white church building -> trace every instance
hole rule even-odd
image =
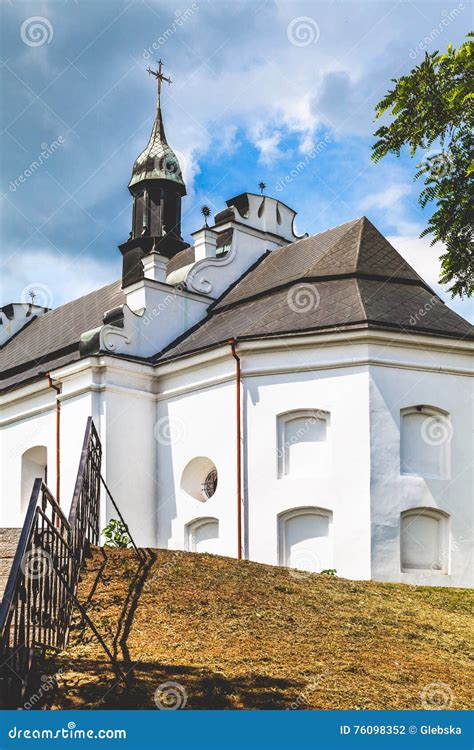
[[[87,419],[91,415],[103,445],[103,475],[140,546],[214,553],[315,572],[334,569],[342,577],[447,586],[472,586],[473,454],[472,326],[444,304],[365,216],[312,236],[296,234],[295,211],[274,197],[246,192],[228,200],[226,207],[193,233],[191,246],[181,238],[181,202],[186,192],[178,160],[166,140],[159,101],[149,144],[134,162],[129,188],[133,199],[131,236],[119,247],[123,260],[122,278],[52,311],[29,303],[8,304],[0,310],[1,426],[0,528],[21,528],[35,477],[42,476],[68,513]],[[103,495],[102,526],[114,515]]]

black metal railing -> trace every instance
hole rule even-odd
[[[100,440],[91,417],[87,423],[70,513],[67,519],[48,488],[41,479],[36,479],[0,609],[0,707],[18,707],[24,695],[31,671],[35,651],[59,650],[64,648],[67,644],[73,609],[77,606],[116,667],[120,675],[121,670],[87,613],[77,600],[76,595],[82,564],[88,545],[98,545],[100,537],[100,483],[105,483],[101,475],[102,450]],[[137,554],[141,561],[142,556],[132,539]],[[114,506],[119,513],[117,505],[106,488]]]
[[[19,541],[0,609],[0,664],[1,694],[7,706],[15,705],[22,692],[26,676],[31,670],[34,648],[54,648],[59,649],[63,646],[68,594],[63,583],[56,574],[59,569],[67,574],[70,557],[70,531],[69,524],[47,487],[40,479],[36,479]]]
[[[69,523],[71,530],[71,543],[73,551],[73,573],[78,581],[85,550],[87,544],[98,545],[100,536],[100,484],[102,453],[102,449],[99,437],[91,417],[89,417],[86,428],[76,481],[69,516]]]

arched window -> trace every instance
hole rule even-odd
[[[290,411],[277,416],[277,443],[278,474],[280,478],[285,476],[300,477],[317,476],[325,466],[326,460],[326,436],[329,419],[328,412],[312,409]]]
[[[401,409],[400,444],[400,474],[421,476],[429,478],[450,478],[450,448],[453,431],[448,412],[434,407],[422,405]]]
[[[35,478],[42,478],[47,484],[47,448],[44,446],[34,446],[23,453],[22,457],[21,478],[21,513],[24,514],[26,512],[32,491]]]
[[[287,511],[279,516],[278,524],[279,548],[279,564],[285,566],[313,572],[317,572],[334,567],[332,532],[332,512],[321,508],[309,507],[304,507]]]
[[[186,546],[189,551],[196,552],[217,554],[219,550],[219,524],[217,519],[208,517],[206,518],[199,518],[193,521],[186,526]]]
[[[218,475],[216,467],[212,461],[206,457],[197,457],[188,462],[182,473],[181,482],[181,489],[185,491],[188,495],[202,502],[204,502],[214,496],[217,489],[218,481]]]
[[[400,536],[401,571],[422,570],[429,570],[447,573],[449,566],[449,515],[436,509],[421,507],[408,510],[401,514]]]

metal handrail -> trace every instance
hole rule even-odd
[[[11,568],[0,606],[0,633],[3,631],[10,608],[11,610],[12,595],[17,583],[20,573],[22,561],[26,552],[27,544],[30,537],[39,495],[43,483],[41,479],[35,479],[26,515]]]
[[[65,516],[49,489],[41,479],[35,479],[24,523],[0,608],[0,693],[7,691],[6,698],[10,706],[18,706],[25,692],[35,651],[39,649],[62,649],[67,645],[73,610],[76,606],[97,637],[119,674],[123,677],[119,665],[84,608],[78,601],[76,595],[84,554],[88,545],[100,543],[100,489],[103,484],[127,530],[139,560],[144,561],[101,475],[102,447],[93,420],[88,417],[69,518]]]
[[[48,488],[41,479],[36,479],[33,488],[24,524],[5,590],[0,611],[0,675],[3,679],[3,687],[7,704],[14,706],[23,695],[27,679],[30,672],[35,649],[59,649],[64,647],[65,624],[68,616],[69,591],[57,574],[64,571],[70,579],[71,541],[71,530],[68,522]]]
[[[101,449],[100,441],[92,419],[92,417],[88,417],[81,452],[78,470],[69,515],[69,522],[71,526],[73,526],[77,516],[80,497],[84,483],[85,473],[88,458],[91,436],[93,434]],[[100,460],[99,462],[99,472],[100,470]]]

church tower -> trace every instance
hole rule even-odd
[[[153,252],[169,258],[188,246],[181,237],[181,198],[187,194],[178,159],[166,140],[161,109],[161,87],[163,80],[171,84],[171,79],[164,76],[162,72],[163,63],[160,59],[157,72],[148,68],[148,73],[157,79],[157,105],[155,119],[149,141],[146,147],[134,162],[131,178],[128,187],[133,197],[132,230],[128,241],[119,247],[123,257],[123,287],[127,286],[140,280],[144,276],[142,259]]]

